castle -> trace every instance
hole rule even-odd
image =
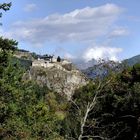
[[[47,68],[52,67],[57,65],[55,64],[62,64],[62,65],[66,64],[70,64],[72,62],[67,61],[69,60],[61,59],[58,61],[58,58],[56,58],[52,55],[46,55],[42,56],[37,56],[39,57],[32,62],[32,67],[42,67]]]

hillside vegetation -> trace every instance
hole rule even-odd
[[[69,140],[76,139],[80,140],[85,139],[90,139],[99,140],[97,139],[125,140],[123,139],[132,140],[132,139],[139,140],[140,138],[140,120],[139,122],[140,116],[139,114],[140,110],[140,65],[135,65],[132,67],[126,68],[116,74],[112,71],[109,75],[104,78],[100,79],[96,78],[81,88],[77,89],[69,101],[63,96],[51,90],[46,86],[42,84],[38,85],[37,80],[28,79],[28,80],[23,79],[24,72],[26,74],[26,69],[20,66],[18,61],[14,63],[12,63],[13,54],[16,49],[17,42],[11,40],[0,38],[0,45],[1,49],[0,54],[0,101],[0,120],[1,124],[0,133],[0,139],[6,140],[15,139],[37,139],[58,140],[62,140],[64,139]]]
[[[140,140],[140,64],[137,64],[131,67],[123,67],[117,72],[109,69],[107,75],[103,78],[97,77],[91,80],[84,85],[78,86],[75,89],[69,100],[60,92],[58,92],[52,88],[48,88],[48,85],[42,83],[38,84],[39,81],[35,78],[43,72],[43,78],[50,78],[51,73],[60,75],[58,81],[53,80],[52,86],[59,84],[64,77],[66,77],[68,72],[61,71],[61,72],[54,68],[48,71],[43,69],[40,74],[40,69],[32,69],[34,77],[29,78],[27,66],[21,67],[20,60],[13,61],[13,58],[17,49],[18,42],[0,37],[0,140]],[[8,10],[11,5],[4,5],[0,6],[0,9],[4,9]],[[74,88],[71,84],[69,88]],[[73,76],[74,72],[69,74]],[[27,78],[24,78],[26,74]]]

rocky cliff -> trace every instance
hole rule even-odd
[[[29,71],[24,75],[24,79],[31,79],[37,81],[38,84],[42,86],[43,85],[47,85],[48,88],[55,91],[56,92],[63,95],[63,94],[67,96],[69,98],[71,97],[75,90],[75,89],[85,85],[87,83],[87,79],[86,79],[85,75],[78,70],[71,64],[65,64],[57,63],[52,67],[45,68],[43,67],[31,67]]]

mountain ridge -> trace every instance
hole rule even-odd
[[[64,61],[68,62],[64,64],[62,63],[64,62],[47,63],[43,60],[39,60],[36,58],[41,57],[39,58],[43,57],[34,53],[29,53],[31,52],[23,50],[18,52],[15,56],[21,61],[22,65],[22,66],[26,67],[27,72],[25,77],[24,78],[30,77],[34,80],[36,80],[39,84],[44,85],[46,84],[49,88],[59,93],[63,93],[69,97],[73,94],[73,92],[77,87],[85,85],[87,83],[88,79],[93,79],[97,77],[103,78],[105,76],[109,73],[109,69],[115,72],[116,72],[120,71],[122,66],[124,65],[131,66],[135,65],[136,63],[140,63],[140,55],[135,56],[128,59],[123,60],[120,64],[120,62],[107,61],[103,61],[99,63],[95,60],[93,59],[88,62],[81,61],[80,59],[74,62],[73,63],[64,59],[61,60]],[[44,75],[40,76],[40,73],[44,73]],[[37,66],[35,64],[35,68],[33,65],[36,62]],[[55,86],[50,86],[53,85]]]

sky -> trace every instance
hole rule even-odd
[[[118,61],[140,54],[140,0],[21,0],[0,0],[0,3],[7,2],[12,2],[12,6],[9,12],[3,12],[3,16],[1,20],[3,26],[0,27],[0,36],[16,39],[19,43],[18,48],[23,49],[40,54],[50,54],[59,55],[68,59],[74,59],[72,60],[80,59],[86,62],[92,59],[108,59]]]

